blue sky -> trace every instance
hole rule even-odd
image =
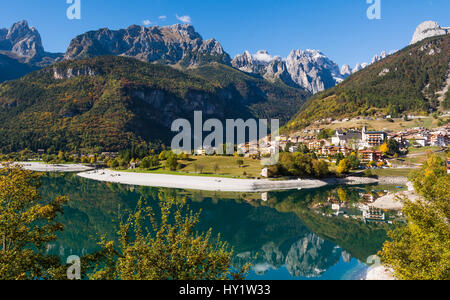
[[[142,25],[144,20],[148,20],[154,25],[169,25],[182,22],[176,18],[186,16],[183,21],[190,21],[204,38],[215,38],[220,41],[227,52],[232,56],[247,50],[253,53],[261,49],[266,49],[273,55],[287,56],[292,49],[319,49],[340,65],[347,64],[353,66],[357,63],[367,61],[383,50],[398,50],[409,44],[416,26],[426,20],[434,20],[443,26],[450,26],[450,0],[380,0],[382,20],[368,20],[366,13],[368,6],[365,0],[201,0],[81,0],[82,20],[68,20],[66,16],[67,0],[0,0],[0,28],[8,27],[14,22],[25,19],[41,33],[45,49],[51,52],[64,52],[72,38],[87,31],[107,27],[113,29],[124,28],[132,24]]]

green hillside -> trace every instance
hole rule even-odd
[[[21,79],[0,84],[0,152],[18,151],[27,148],[32,150],[41,149],[101,151],[113,151],[144,143],[168,143],[171,137],[170,126],[176,118],[192,118],[194,109],[204,111],[204,118],[239,118],[282,117],[287,122],[305,101],[307,94],[302,91],[272,84],[263,80],[252,78],[239,71],[223,66],[216,66],[212,68],[223,68],[233,78],[231,83],[223,86],[223,80],[216,80],[214,74],[201,77],[203,69],[189,74],[171,67],[142,62],[131,58],[106,56],[84,60],[66,61],[27,75]]]
[[[428,39],[408,47],[354,74],[338,86],[316,95],[305,104],[295,118],[288,124],[287,129],[291,130],[300,129],[310,125],[314,122],[329,118],[336,119],[350,117],[384,115],[400,116],[406,112],[426,113],[437,110],[441,107],[449,108],[449,92],[442,104],[435,93],[443,90],[450,65],[450,35],[447,35]]]

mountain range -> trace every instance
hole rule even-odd
[[[318,50],[293,50],[286,59],[272,56],[266,51],[259,51],[253,55],[247,51],[231,59],[219,42],[213,39],[204,41],[191,25],[183,25],[144,27],[135,25],[119,30],[102,29],[85,33],[72,40],[65,54],[52,54],[44,50],[39,33],[24,20],[6,29],[0,29],[0,81],[8,81],[0,85],[0,152],[9,152],[28,148],[32,149],[49,148],[72,150],[86,149],[119,150],[138,144],[156,142],[167,143],[171,138],[170,123],[177,118],[191,118],[194,110],[202,110],[206,118],[249,118],[280,119],[282,125],[290,121],[288,128],[294,130],[316,122],[334,118],[381,114],[399,115],[406,111],[427,112],[450,106],[448,87],[445,82],[450,82],[449,35],[439,35],[447,30],[428,22],[419,26],[413,38],[416,43],[404,49],[389,55],[384,52],[374,57],[371,64],[358,65],[353,69],[346,65],[341,68]]]
[[[353,69],[344,65],[341,72],[338,65],[318,50],[293,50],[287,58],[273,57],[263,50],[252,56],[248,51],[231,59],[217,40],[211,39],[205,41],[192,25],[180,24],[162,27],[156,26],[149,27],[133,25],[125,29],[113,30],[106,28],[87,32],[74,38],[64,54],[58,53],[53,54],[44,51],[40,34],[34,27],[30,27],[26,21],[21,21],[12,25],[10,29],[0,29],[0,82],[18,78],[30,72],[62,60],[69,60],[91,58],[96,56],[111,55],[132,57],[143,61],[168,65],[184,69],[193,68],[213,62],[235,67],[240,70],[254,75],[258,75],[273,82],[279,80],[289,86],[306,90],[311,93],[315,93],[328,89],[343,81],[346,77],[369,64],[358,65]]]
[[[380,55],[375,55],[371,62],[358,64],[353,69],[348,65],[339,66],[319,50],[292,50],[288,57],[272,56],[265,50],[261,50],[252,55],[247,51],[231,59],[217,40],[211,39],[205,41],[192,25],[186,24],[178,24],[164,27],[154,26],[149,27],[133,25],[125,29],[113,30],[106,28],[87,32],[76,37],[71,41],[68,48],[64,54],[45,52],[42,44],[41,37],[37,29],[28,25],[27,21],[21,21],[14,24],[8,29],[0,29],[0,82],[18,78],[32,71],[52,64],[63,59],[68,60],[89,58],[105,55],[111,55],[132,57],[143,61],[169,65],[181,68],[194,68],[208,63],[215,62],[230,66],[273,82],[279,80],[289,86],[304,89],[313,94],[326,90],[340,83],[349,76],[388,56],[384,50]],[[425,38],[448,33],[450,29],[441,27],[436,22],[428,21],[418,25],[411,43],[415,43]]]
[[[72,40],[63,59],[70,60],[88,58],[105,55],[111,55],[132,57],[143,61],[171,65],[179,65],[182,67],[190,67],[202,65],[212,62],[216,62],[228,65],[230,64],[230,57],[224,50],[219,42],[213,39],[204,41],[200,34],[196,32],[192,25],[185,24],[183,25],[178,24],[171,26],[161,27],[157,26],[149,27],[133,25],[125,29],[114,31],[106,28],[95,31],[88,32],[77,37]]]

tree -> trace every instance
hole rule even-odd
[[[63,230],[63,226],[55,221],[56,217],[63,212],[62,206],[68,200],[62,196],[49,203],[43,203],[38,191],[40,185],[39,176],[34,173],[15,167],[8,166],[0,171],[0,280],[62,279],[64,272],[58,257],[46,255],[44,251],[48,243],[56,240],[56,233]]]
[[[393,269],[396,277],[401,280],[450,280],[450,228],[448,224],[450,217],[450,197],[448,192],[450,188],[450,176],[446,171],[443,161],[434,154],[430,154],[422,169],[412,174],[410,179],[414,184],[416,190],[422,198],[414,202],[408,199],[402,199],[404,203],[403,212],[408,220],[407,226],[402,226],[388,233],[392,241],[386,242],[380,254],[385,265]]]
[[[336,165],[339,165],[340,161],[344,159],[345,157],[343,153],[339,152],[336,156]]]
[[[384,143],[384,144],[380,146],[380,150],[383,154],[387,154],[389,151],[389,147],[387,143]]]
[[[393,156],[397,154],[397,155],[401,154],[400,149],[400,143],[396,140],[392,138],[387,141],[387,145],[389,149],[388,154]]]
[[[303,144],[299,144],[297,152],[305,154],[310,153],[310,151],[306,145],[302,143]]]
[[[355,153],[353,153],[347,157],[348,160],[351,166],[351,169],[357,169],[360,165],[361,162],[360,161],[358,158],[357,154]]]
[[[151,165],[150,158],[148,157],[144,157],[146,158],[142,159],[140,166],[140,168],[145,169],[149,169]]]
[[[320,178],[322,178],[328,175],[329,171],[329,165],[326,161],[322,160],[313,160],[312,163],[313,170],[315,177]]]
[[[214,239],[211,230],[203,234],[198,234],[194,230],[199,221],[200,213],[194,214],[186,205],[185,200],[160,199],[158,213],[148,204],[144,205],[144,201],[139,201],[136,211],[130,215],[127,221],[121,224],[118,234],[119,243],[102,241],[103,255],[102,263],[97,263],[90,277],[92,279],[152,280],[203,280],[242,279],[242,274],[247,270],[248,266],[241,273],[233,274],[231,268],[232,251],[228,251],[228,245],[220,240],[220,236]],[[149,228],[144,224],[150,224]]]
[[[168,158],[168,151],[165,150],[163,151],[159,154],[159,157],[158,157],[160,161],[165,160]]]
[[[117,159],[114,159],[110,161],[110,167],[114,169],[118,167],[119,167],[119,163]]]
[[[337,169],[337,173],[340,174],[348,173],[351,169],[351,165],[349,160],[347,159],[342,159],[339,164]]]
[[[158,156],[152,155],[154,156],[149,156],[142,159],[140,166],[143,169],[150,169],[155,168],[159,166],[159,161]]]
[[[167,159],[165,163],[165,168],[169,170],[173,171],[177,170],[178,166],[178,161],[176,156],[172,154]]]
[[[347,193],[344,189],[340,188],[338,188],[337,192],[339,200],[343,203],[344,203],[348,202],[348,198]]]
[[[318,135],[318,139],[326,139],[331,138],[334,134],[335,136],[336,131],[335,131],[331,129],[323,129]]]
[[[302,177],[325,177],[328,173],[328,163],[322,160],[314,159],[311,154],[305,154],[297,152],[295,153],[280,153],[279,161],[275,168],[270,168],[273,175],[280,175]]]

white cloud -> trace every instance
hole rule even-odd
[[[191,17],[187,15],[183,16],[178,16],[180,15],[176,14],[176,18],[180,21],[184,23],[191,23]]]
[[[142,21],[142,22],[144,26],[149,26],[153,23],[149,20],[147,19],[145,20]]]
[[[167,16],[165,15],[161,15],[163,16],[159,16],[158,19],[161,20],[166,20],[167,18]]]

